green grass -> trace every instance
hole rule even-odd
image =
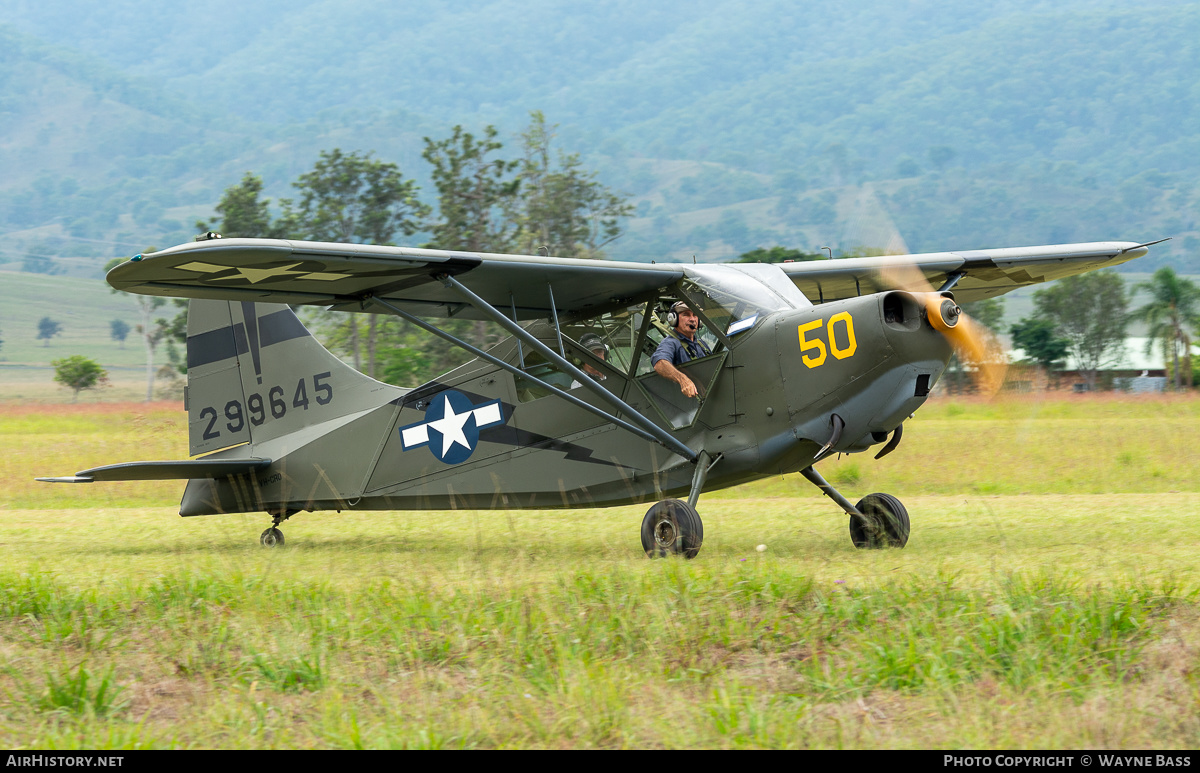
[[[145,367],[145,352],[137,333],[132,328],[141,322],[137,304],[132,296],[115,293],[100,279],[0,271],[4,289],[0,296],[0,363],[23,363],[49,366],[50,361],[72,354],[84,354],[106,366]],[[62,333],[46,342],[37,339],[38,321],[46,316],[61,322]],[[110,321],[118,318],[124,320],[132,329],[123,347],[110,336]],[[156,311],[156,316],[171,317],[179,310],[169,303]],[[159,363],[166,363],[165,353],[161,348],[157,353]]]
[[[1154,440],[1131,436],[1129,446],[1063,442],[1064,426],[1118,439],[1128,422],[1195,435],[1197,408],[1191,401],[1067,401],[1036,405],[937,403],[924,409],[898,452],[880,463],[857,455],[851,497],[882,488],[902,497],[913,517],[913,535],[905,550],[857,551],[849,543],[845,517],[809,485],[779,478],[701,498],[707,541],[697,561],[646,560],[637,539],[643,507],[589,511],[302,514],[286,524],[287,548],[263,551],[256,543],[265,515],[176,518],[179,484],[131,484],[109,504],[102,486],[25,485],[28,460],[0,469],[0,675],[0,732],[9,747],[68,748],[206,747],[399,748],[509,747],[1195,748],[1200,687],[1191,666],[1200,652],[1200,521],[1188,450],[1157,453]],[[55,472],[182,446],[180,416],[158,409],[81,410],[32,411],[0,417],[7,458],[33,453]],[[985,428],[994,481],[1028,480],[1033,492],[1016,497],[930,490],[964,479],[951,463],[979,469],[969,442],[947,457],[942,448]],[[1040,460],[1060,447],[1078,467],[1080,493],[1061,493]],[[1151,464],[1165,469],[1143,489],[1123,490],[1111,469]],[[895,456],[901,461],[885,488],[873,486]],[[1000,453],[1017,438],[1031,461]]]

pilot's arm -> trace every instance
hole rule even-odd
[[[678,384],[683,395],[690,398],[697,396],[698,390],[690,378],[675,367],[674,360],[678,356],[677,351],[682,348],[678,340],[673,338],[665,338],[658,346],[652,358],[652,366],[657,374]]]
[[[660,360],[654,364],[654,370],[661,376],[679,384],[683,395],[690,398],[697,396],[697,390],[690,378],[680,371],[672,364],[666,360]]]

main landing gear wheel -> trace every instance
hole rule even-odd
[[[873,493],[866,496],[856,504],[856,509],[863,514],[866,520],[850,515],[849,527],[851,538],[856,548],[869,548],[874,549],[886,547],[902,548],[906,545],[910,531],[910,523],[907,511],[898,499],[890,495],[882,493]]]
[[[694,558],[700,550],[703,540],[703,526],[699,514],[684,501],[671,499],[657,502],[647,512],[641,525],[641,543],[648,557],[661,557],[674,554],[681,554],[688,559]]]
[[[273,527],[269,527],[260,535],[260,542],[263,547],[282,547],[284,544],[284,534],[277,528]]]

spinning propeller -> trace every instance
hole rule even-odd
[[[931,326],[949,341],[980,392],[990,397],[996,394],[1003,383],[1007,368],[1006,360],[987,328],[965,314],[953,298],[935,289],[928,280],[914,265],[902,265],[885,268],[880,272],[885,284],[914,293],[924,309]]]

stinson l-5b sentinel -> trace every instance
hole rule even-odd
[[[190,299],[187,342],[190,460],[135,462],[92,468],[54,482],[185,479],[181,516],[265,511],[273,520],[260,539],[266,545],[283,544],[279,524],[299,511],[578,508],[653,502],[640,527],[646,554],[696,556],[704,539],[696,504],[703,492],[773,475],[799,471],[848,513],[851,537],[857,547],[904,546],[909,534],[909,514],[895,497],[875,492],[852,504],[824,480],[813,466],[831,453],[858,453],[883,443],[877,458],[897,448],[905,421],[924,403],[956,349],[980,376],[994,381],[976,335],[957,303],[993,297],[1017,288],[1114,265],[1145,255],[1149,244],[1111,242],[772,264],[649,264],[255,239],[211,238],[136,257],[114,268],[106,279],[117,290]],[[476,359],[412,390],[369,379],[323,349],[286,304],[327,306],[339,312],[393,314],[473,354]],[[650,356],[668,334],[665,313],[681,300],[699,319],[707,353],[678,366],[699,392],[692,398],[652,368]],[[511,335],[486,352],[438,327],[446,319],[490,320]]]

